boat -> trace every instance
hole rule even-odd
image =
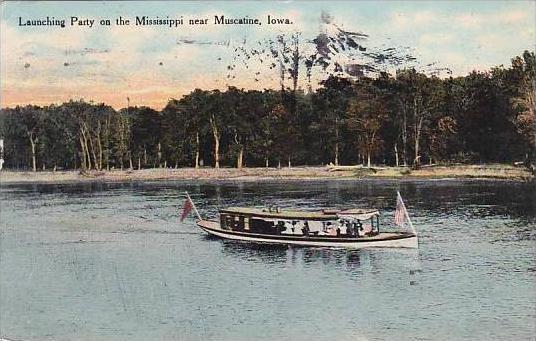
[[[198,217],[196,222],[197,226],[210,235],[231,240],[254,243],[281,244],[316,247],[350,248],[388,247],[401,248],[418,248],[418,237],[405,206],[400,193],[397,193],[397,207],[395,213],[395,219],[396,230],[391,229],[385,230],[380,227],[380,212],[376,209],[355,208],[351,209],[328,209],[312,211],[284,210],[278,207],[270,206],[266,208],[231,207],[219,210],[219,220],[202,219],[193,202],[187,192],[181,220],[193,209]]]

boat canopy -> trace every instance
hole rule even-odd
[[[273,209],[272,210],[268,209],[240,207],[232,207],[220,210],[220,214],[241,215],[262,218],[266,220],[276,219],[285,220],[310,220],[331,221],[341,219],[357,219],[362,220],[369,219],[374,216],[379,215],[379,211],[375,209],[359,209],[337,210],[326,210],[313,212],[311,211],[297,211]]]
[[[355,220],[366,220],[379,215],[380,214],[378,210],[374,209],[347,209],[349,210],[345,210],[337,212],[337,216],[342,219]]]
[[[220,214],[243,215],[251,217],[280,219],[283,220],[321,220],[326,221],[339,219],[335,213],[331,213],[304,211],[297,211],[273,209],[263,208],[265,209],[258,208],[236,207],[225,208],[220,210]]]

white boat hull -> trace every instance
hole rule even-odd
[[[319,247],[348,248],[356,249],[361,248],[418,248],[418,237],[410,233],[385,233],[372,237],[348,238],[325,238],[298,236],[288,236],[280,235],[274,236],[270,235],[239,232],[221,229],[218,222],[212,221],[202,220],[197,222],[197,225],[206,232],[217,237],[244,242],[294,245],[301,246]]]

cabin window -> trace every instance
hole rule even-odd
[[[243,230],[244,228],[245,222],[245,218],[244,216],[236,215],[232,215],[227,217],[226,222],[226,227],[233,230]]]
[[[264,234],[275,234],[277,230],[273,222],[260,219],[251,219],[251,221],[250,228],[252,232]]]
[[[232,216],[228,215],[226,215],[225,218],[225,228],[227,229],[231,229],[233,221],[232,220]]]
[[[250,219],[247,217],[245,217],[244,220],[244,230],[250,230],[250,225],[249,227]]]

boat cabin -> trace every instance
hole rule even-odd
[[[349,237],[354,238],[378,235],[380,231],[379,224],[379,213],[376,209],[326,210],[315,212],[293,211],[283,211],[278,208],[268,208],[264,209],[254,208],[232,207],[220,210],[220,229],[249,233],[273,235],[291,235],[313,237],[317,236],[328,237]]]

